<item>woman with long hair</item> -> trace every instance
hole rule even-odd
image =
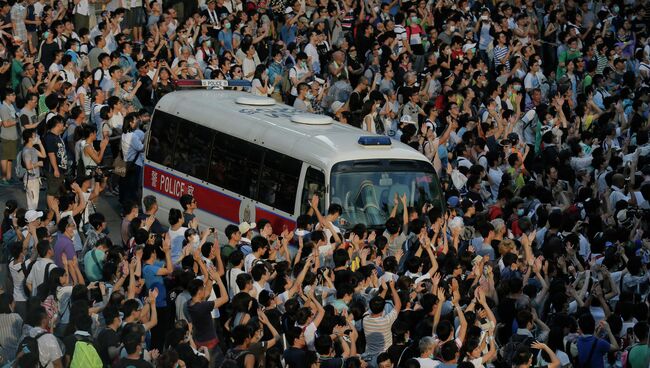
[[[91,176],[95,170],[96,167],[101,164],[107,147],[109,142],[109,138],[106,134],[102,140],[101,139],[99,151],[95,150],[93,144],[97,137],[97,128],[92,125],[84,125],[82,137],[78,144],[78,154],[77,161],[78,175],[82,175]]]
[[[252,81],[251,94],[259,96],[267,96],[275,89],[276,83],[271,86],[269,86],[267,67],[263,64],[256,65],[256,67],[254,76]]]
[[[120,202],[125,203],[129,200],[139,204],[139,188],[141,188],[140,178],[142,174],[143,161],[144,141],[145,135],[139,128],[139,119],[136,113],[130,113],[125,116],[122,129],[121,150],[124,160],[127,164],[127,171],[125,176],[120,180]]]
[[[64,268],[57,267],[52,269],[45,284],[39,287],[37,294],[42,306],[46,309],[49,317],[51,329],[56,336],[62,337],[70,320],[70,313],[71,297],[75,279],[81,284],[85,283],[83,277],[76,266],[76,259],[71,260],[67,260],[63,257]],[[69,272],[76,272],[76,277],[70,277]]]
[[[377,102],[372,99],[368,99],[362,106],[361,115],[363,116],[362,129],[371,133],[376,133],[375,120],[377,113]]]

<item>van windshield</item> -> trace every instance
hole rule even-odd
[[[371,228],[383,227],[389,217],[394,206],[394,197],[406,194],[407,198],[407,206],[412,206],[420,211],[425,203],[431,204],[438,207],[442,206],[440,186],[432,166],[426,162],[399,160],[367,160],[344,162],[334,165],[331,175],[331,203],[336,203],[341,205],[343,209],[341,216],[351,227],[355,224],[362,223]],[[401,214],[402,209],[400,204],[397,211]]]

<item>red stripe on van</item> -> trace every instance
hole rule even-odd
[[[205,186],[197,184],[173,174],[160,170],[145,164],[144,173],[144,187],[171,198],[178,199],[184,194],[192,194],[197,201],[199,209],[224,219],[234,224],[240,224],[239,211],[241,200]],[[255,213],[255,221],[262,219],[266,219],[270,221],[273,227],[275,233],[280,234],[284,225],[290,230],[295,229],[295,220],[284,217],[260,207],[256,206]]]
[[[229,196],[220,192],[192,182],[170,173],[156,169],[147,165],[144,170],[144,186],[149,189],[172,198],[178,199],[185,194],[190,194],[194,196],[198,203],[198,208],[236,224],[239,224],[239,214],[240,200]]]

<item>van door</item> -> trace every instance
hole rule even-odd
[[[301,174],[301,183],[302,193],[297,197],[299,202],[295,205],[299,211],[296,215],[306,214],[310,207],[310,202],[314,194],[318,195],[320,200],[319,203],[319,211],[323,214],[325,214],[325,174],[323,170],[314,166],[308,164],[304,164]]]

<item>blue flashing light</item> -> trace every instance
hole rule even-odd
[[[391,144],[391,140],[389,137],[385,136],[363,136],[358,139],[358,144],[362,145],[363,146],[390,146]]]

